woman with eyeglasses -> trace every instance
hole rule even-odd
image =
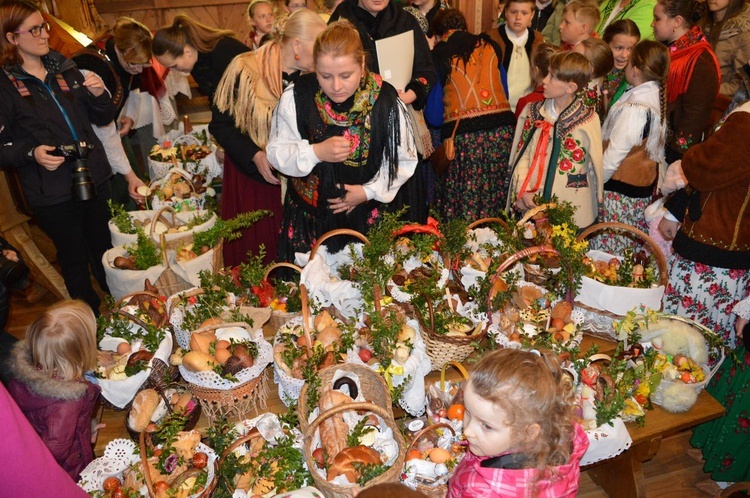
[[[112,246],[108,228],[109,212],[106,201],[111,197],[109,182],[112,171],[101,143],[92,129],[92,125],[105,126],[113,120],[114,107],[101,79],[91,72],[85,78],[71,60],[48,48],[49,26],[35,5],[23,0],[3,0],[0,4],[0,65],[3,71],[0,77],[0,167],[15,169],[27,201],[39,226],[49,235],[57,250],[57,256],[68,291],[72,297],[82,299],[98,314],[100,299],[92,287],[89,266],[103,290],[108,291],[102,265],[103,253]],[[89,172],[79,170],[85,164]],[[86,161],[74,160],[85,155]]]

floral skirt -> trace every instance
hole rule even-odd
[[[718,268],[691,261],[675,253],[669,261],[669,280],[663,299],[664,311],[689,318],[713,330],[733,347],[735,341],[734,326],[735,318],[732,312],[735,305],[750,294],[750,270],[741,270]]]
[[[599,211],[598,222],[617,222],[633,226],[648,234],[649,228],[645,219],[644,212],[649,203],[649,198],[637,198],[629,197],[617,192],[605,191],[603,202],[600,206]],[[633,235],[622,231],[611,231],[609,232],[600,232],[588,239],[590,248],[600,250],[615,255],[622,255],[627,248],[634,248],[642,246],[642,241]]]
[[[496,217],[505,210],[507,191],[504,185],[508,171],[509,156],[514,132],[514,126],[502,126],[494,129],[456,135],[455,140],[456,157],[449,166],[443,178],[438,181],[435,203],[438,212],[445,222],[458,217],[471,221],[486,217]]]
[[[702,448],[705,461],[704,471],[711,474],[713,480],[735,482],[750,480],[750,354],[741,346],[736,352],[741,364],[736,365],[731,357],[725,359],[722,365],[707,387],[707,391],[724,405],[727,411],[723,417],[701,425],[695,428],[690,443],[697,448]]]

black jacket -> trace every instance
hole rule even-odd
[[[411,31],[414,33],[414,61],[411,81],[404,90],[412,90],[416,93],[417,97],[413,103],[414,109],[423,109],[430,87],[436,83],[436,75],[429,46],[423,33],[416,19],[396,4],[394,0],[390,0],[386,8],[374,16],[367,11],[358,6],[358,0],[343,0],[331,16],[329,23],[341,19],[345,19],[351,22],[358,30],[368,59],[368,67],[371,72],[380,73],[378,64],[375,41]]]
[[[33,149],[40,145],[60,146],[74,143],[73,133],[59,107],[64,109],[79,139],[94,145],[88,156],[88,166],[93,184],[98,187],[108,181],[112,172],[102,145],[92,129],[92,125],[103,126],[110,123],[114,116],[114,107],[108,92],[96,98],[83,86],[83,76],[71,60],[54,51],[42,58],[48,73],[44,82],[28,74],[18,65],[6,66],[0,78],[0,168],[16,168],[26,199],[31,207],[51,206],[71,199],[71,165],[67,161],[54,171],[49,171],[37,163],[33,155]],[[16,85],[22,83],[29,94],[23,97],[6,73],[16,79]],[[57,74],[61,74],[70,91],[63,91],[57,79]]]

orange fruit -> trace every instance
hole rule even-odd
[[[463,420],[464,416],[465,408],[463,404],[455,404],[450,406],[447,413],[450,420]]]
[[[405,461],[409,461],[413,459],[420,459],[422,458],[421,454],[418,450],[414,449],[412,449],[408,454]]]

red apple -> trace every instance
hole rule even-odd
[[[361,360],[365,363],[367,363],[372,359],[373,353],[369,349],[361,348],[360,348],[359,352],[359,356]]]

